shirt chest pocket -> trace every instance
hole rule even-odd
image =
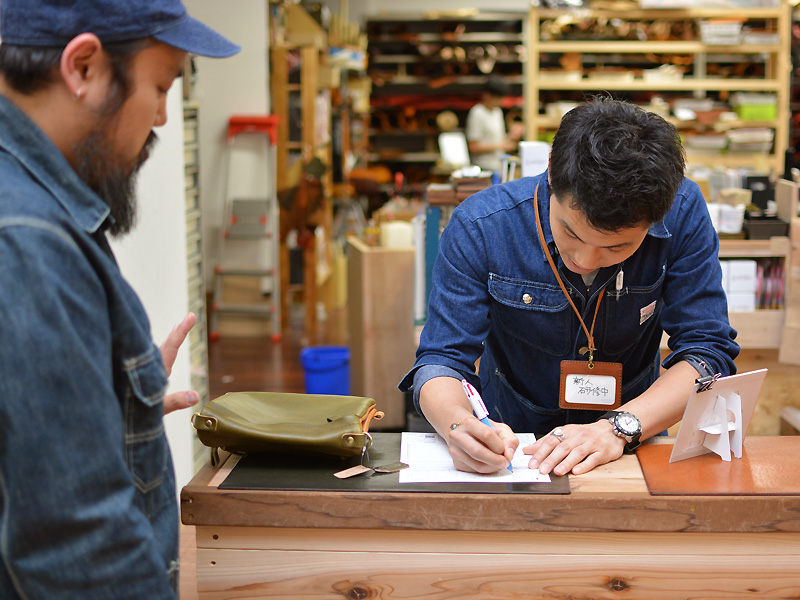
[[[504,335],[553,355],[565,355],[569,353],[574,336],[572,318],[572,310],[560,287],[555,285],[503,277],[492,273],[489,277],[488,288],[492,298],[491,315],[493,322]]]
[[[167,377],[159,352],[153,347],[143,355],[123,361],[128,389],[125,398],[125,421],[126,425],[125,440],[126,460],[139,492],[146,493],[159,486],[163,478],[169,454],[163,426],[163,399],[167,384]]]
[[[660,272],[652,276],[653,281],[635,281],[633,285],[624,287],[619,291],[613,291],[609,288],[603,301],[605,315],[602,331],[598,332],[601,337],[598,345],[607,356],[611,357],[621,354],[643,338],[651,328],[660,326],[659,314],[662,308],[660,301],[667,267],[662,265]]]

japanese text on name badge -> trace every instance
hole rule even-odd
[[[565,382],[565,399],[566,403],[579,404],[614,405],[616,398],[616,380],[613,376],[578,374],[567,374]]]

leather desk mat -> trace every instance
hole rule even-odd
[[[241,457],[224,481],[219,485],[219,489],[347,491],[392,492],[520,493],[570,494],[569,476],[556,477],[551,475],[551,482],[513,483],[399,483],[399,473],[368,473],[346,479],[337,479],[332,473],[361,464],[360,456],[346,460],[278,455],[260,455],[252,454]],[[368,453],[369,457],[367,464],[376,467],[399,461],[400,453],[401,433],[373,433],[373,444]]]
[[[712,452],[669,464],[669,458],[673,448],[673,444],[645,444],[636,451],[648,489],[652,495],[800,495],[800,436],[766,436],[744,438],[742,459],[732,457],[729,463]]]

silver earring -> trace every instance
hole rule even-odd
[[[77,101],[81,99],[83,95],[83,90],[84,89],[80,88],[76,90],[74,98],[76,102]]]

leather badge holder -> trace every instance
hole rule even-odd
[[[607,411],[621,407],[621,389],[622,363],[594,362],[590,369],[588,361],[562,361],[561,366],[559,400],[559,407],[565,409],[573,409]]]

